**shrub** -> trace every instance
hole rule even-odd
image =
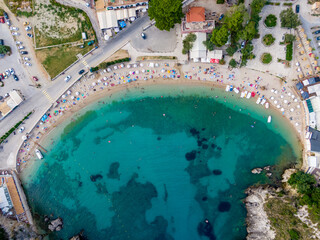
[[[233,67],[231,68],[236,68],[237,66],[237,61],[236,63],[235,59],[231,59],[229,62],[229,66]]]
[[[288,231],[290,236],[291,240],[299,240],[300,238],[300,232],[294,229],[291,229]]]
[[[217,4],[224,4],[225,2],[225,0],[217,0]]]
[[[291,61],[292,60],[293,50],[293,43],[289,43],[291,44],[287,44],[286,47],[286,59],[287,61]]]
[[[108,67],[109,66],[113,65],[117,63],[126,62],[128,62],[132,59],[128,58],[122,58],[124,59],[120,59],[113,61],[107,62],[103,62],[98,65],[98,69],[104,69]]]
[[[267,16],[264,22],[266,26],[271,28],[276,26],[277,22],[277,17],[275,15],[271,14]]]
[[[263,64],[268,64],[272,61],[272,57],[270,53],[265,53],[261,56],[261,60]]]
[[[225,65],[225,63],[226,63],[224,59],[221,59],[219,62],[220,65]]]
[[[193,45],[193,41],[194,43],[196,39],[196,35],[193,33],[191,33],[187,35],[183,41],[183,46],[182,53],[184,54],[186,54],[192,49]]]
[[[230,45],[226,50],[226,51],[229,56],[233,56],[233,55],[238,49],[238,48],[235,44],[234,46]]]
[[[272,34],[266,34],[263,38],[263,43],[267,46],[269,46],[273,44],[275,40],[275,39]]]
[[[292,6],[294,4],[290,3],[283,3],[284,6]]]

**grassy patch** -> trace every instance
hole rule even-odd
[[[24,7],[30,7],[32,10],[32,0],[4,0],[5,3],[10,10],[10,11],[16,15],[19,10],[20,14],[22,12],[29,13],[26,11],[24,11]],[[10,1],[10,5],[9,3]]]
[[[72,47],[68,46],[63,46],[61,47],[52,48],[46,49],[36,50],[36,53],[37,57],[40,61],[50,76],[52,78],[59,74],[61,72],[70,65],[77,60],[77,59],[76,55],[80,53],[84,55],[86,53],[94,47],[92,46],[86,46],[82,49],[77,46]]]
[[[141,56],[137,58],[137,61],[146,60],[174,60],[177,58],[174,56]]]
[[[299,218],[294,215],[298,211],[294,206],[295,200],[290,198],[284,198],[280,199],[270,198],[265,204],[264,208],[270,220],[272,228],[276,231],[276,239],[310,239],[310,235],[313,231],[307,227],[303,222],[301,222]]]
[[[263,64],[268,64],[272,61],[272,57],[270,53],[265,53],[261,56],[261,60]]]
[[[289,43],[291,44],[287,44],[286,47],[286,59],[287,61],[291,61],[292,60],[293,50],[293,43]]]
[[[271,28],[276,26],[277,22],[277,17],[275,15],[271,14],[267,16],[264,22],[266,26]]]
[[[4,11],[1,7],[0,10],[0,16],[3,16]]]

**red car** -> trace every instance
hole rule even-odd
[[[1,72],[0,74],[0,80],[3,80],[4,78],[3,74]]]
[[[38,81],[38,78],[34,76],[33,75],[33,80]]]
[[[3,23],[5,23],[5,20],[3,16],[0,17],[0,22]]]

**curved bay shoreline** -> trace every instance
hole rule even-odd
[[[168,85],[196,86],[204,86],[210,88],[219,88],[224,89],[226,85],[225,83],[219,83],[208,81],[203,81],[187,79],[169,79],[156,78],[146,81],[139,81],[128,84],[117,85],[111,88],[106,88],[100,91],[96,91],[94,94],[90,94],[85,100],[78,103],[71,108],[56,119],[46,128],[46,131],[37,138],[37,142],[39,142],[39,144],[44,141],[47,137],[56,127],[64,122],[68,119],[76,117],[80,110],[93,103],[97,102],[101,99],[116,93],[123,91],[129,91],[134,88],[138,88],[142,91],[144,90],[143,88],[148,86],[155,85]],[[286,118],[282,118],[286,121],[294,128],[295,133],[301,141],[301,136],[291,124],[293,124]],[[279,115],[279,113],[276,108],[272,108],[271,111]],[[20,171],[22,171],[25,166],[29,162],[27,162],[21,166]],[[28,152],[33,152],[35,145],[30,147],[30,151]],[[32,157],[32,155],[29,156]]]

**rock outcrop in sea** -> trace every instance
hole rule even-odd
[[[60,231],[63,227],[63,222],[61,218],[58,218],[50,222],[49,226],[48,227],[49,230],[52,231]]]
[[[246,221],[247,225],[247,240],[270,240],[275,239],[275,232],[271,229],[271,225],[266,212],[264,210],[264,205],[267,195],[273,191],[268,187],[258,186],[260,187],[251,187],[247,189],[246,194],[249,194],[245,200],[247,211],[247,217]]]

